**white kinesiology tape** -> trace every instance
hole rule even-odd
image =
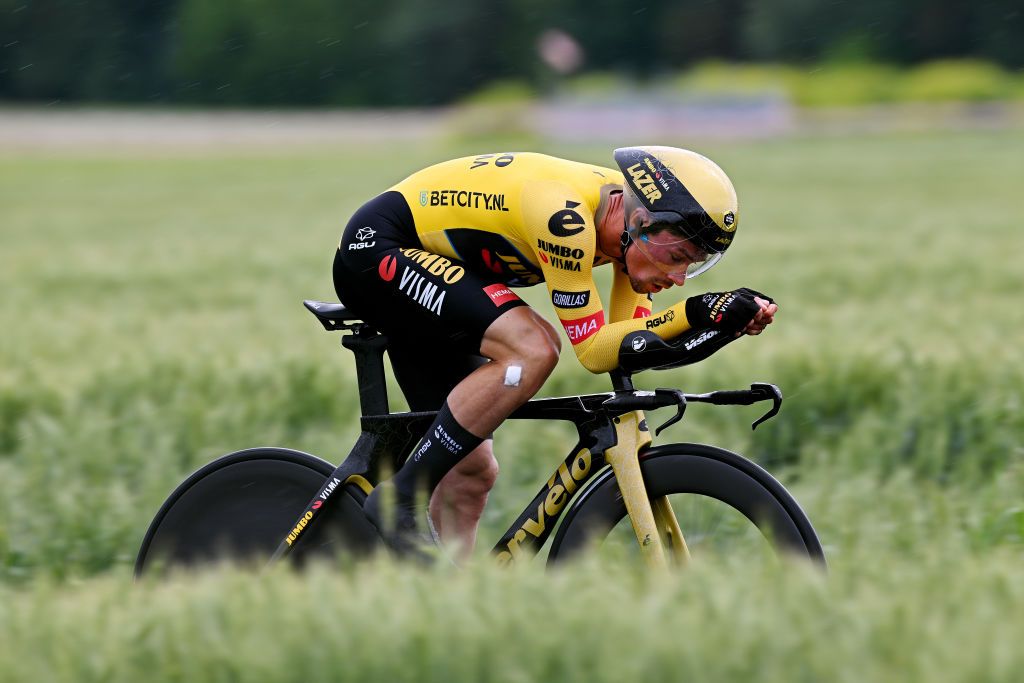
[[[522,375],[522,367],[518,365],[512,364],[507,367],[504,381],[504,385],[510,387],[517,387],[520,383]]]

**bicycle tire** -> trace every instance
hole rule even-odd
[[[135,564],[135,576],[139,577],[156,566],[162,569],[190,567],[220,562],[242,563],[260,566],[267,561],[334,468],[330,463],[309,454],[289,449],[264,447],[244,450],[223,456],[197,470],[172,492],[153,519],[141,545]],[[289,556],[289,560],[302,564],[311,559],[369,554],[379,543],[379,535],[361,511],[365,495],[357,485],[346,485],[332,496],[331,505],[319,515],[315,526],[308,530]]]
[[[756,464],[733,452],[704,444],[679,443],[650,448],[641,454],[640,464],[646,488],[651,498],[680,494],[695,494],[715,499],[742,514],[769,540],[776,551],[809,559],[825,567],[826,561],[820,541],[809,519],[794,498],[772,475]],[[548,558],[548,564],[556,564],[576,556],[594,543],[605,539],[614,527],[627,515],[612,469],[608,468],[576,496],[555,536]]]

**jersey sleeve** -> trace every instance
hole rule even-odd
[[[685,314],[685,301],[652,315],[648,296],[632,292],[627,275],[615,270],[610,307],[607,317],[592,275],[596,246],[596,230],[591,212],[581,198],[564,186],[551,183],[539,183],[530,189],[530,202],[524,202],[524,223],[533,229],[533,246],[546,281],[552,305],[581,364],[593,373],[607,372],[618,366],[618,351],[623,338],[632,332],[646,329],[665,339],[672,338],[691,328]]]

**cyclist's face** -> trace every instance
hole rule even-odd
[[[632,288],[639,293],[654,293],[673,286],[684,286],[687,269],[691,264],[703,261],[708,257],[687,240],[682,240],[668,232],[648,234],[643,249],[635,244],[627,250],[626,259]]]
[[[639,236],[634,232],[634,243],[626,252],[626,263],[632,288],[635,292],[650,294],[675,286],[683,286],[687,276],[687,270],[693,264],[705,260],[708,256],[690,242],[682,238],[674,232],[654,227],[653,217],[644,207],[636,206],[625,217],[631,231],[641,231],[643,235]]]
[[[682,286],[685,281],[685,270],[678,275],[666,274],[634,247],[628,250],[626,256],[626,263],[632,289],[638,293],[656,293],[675,285]]]

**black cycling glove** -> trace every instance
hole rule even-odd
[[[772,303],[772,299],[766,295],[748,288],[741,288],[730,292],[708,293],[688,298],[685,304],[686,316],[692,328],[697,329],[712,328],[734,333],[742,331],[761,309],[754,299],[758,297]]]

